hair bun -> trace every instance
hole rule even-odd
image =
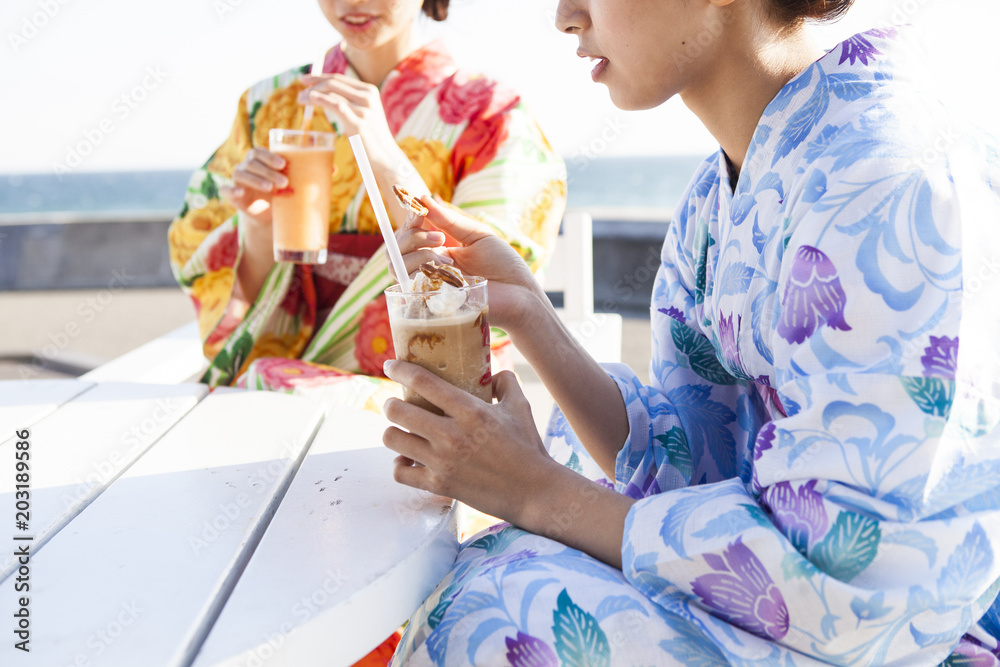
[[[443,21],[447,18],[449,5],[449,0],[423,0],[422,6],[422,10],[425,15],[436,21]]]

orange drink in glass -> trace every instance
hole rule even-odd
[[[334,162],[334,133],[329,133],[274,128],[269,131],[269,149],[288,161],[284,172],[289,182],[287,187],[275,192],[271,198],[275,260],[306,264],[321,264],[326,263],[330,212],[330,195]]]

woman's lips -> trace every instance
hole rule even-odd
[[[591,76],[593,81],[597,82],[600,76],[608,64],[608,60],[605,58],[596,58],[597,62],[591,72]]]
[[[376,17],[372,15],[352,14],[341,18],[342,25],[348,30],[354,32],[364,32],[370,29],[376,21]]]

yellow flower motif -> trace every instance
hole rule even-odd
[[[254,125],[252,140],[253,146],[269,147],[269,130],[273,128],[300,129],[304,113],[304,106],[298,103],[297,99],[299,94],[306,86],[297,80],[287,86],[274,91],[265,103],[261,105],[253,119]],[[332,132],[333,128],[323,113],[319,112],[314,114],[310,129],[315,131]]]
[[[235,209],[222,200],[211,199],[203,208],[191,209],[182,217],[174,220],[169,229],[168,238],[171,263],[178,268],[185,265],[210,232],[227,220],[235,213]]]
[[[193,281],[191,288],[191,296],[197,300],[199,304],[198,316],[199,328],[202,340],[206,339],[221,319],[230,301],[235,277],[232,268],[224,267],[216,271],[207,272]]]
[[[438,195],[447,201],[451,199],[454,188],[454,179],[452,173],[449,150],[442,142],[417,139],[413,137],[406,137],[397,143],[432,193]],[[331,196],[331,213],[334,220],[339,221],[347,205],[357,193],[362,181],[348,143],[345,138],[342,149],[339,136],[335,161],[338,169],[334,180],[334,192]],[[366,195],[358,211],[357,228],[359,234],[379,234],[378,225],[370,202]],[[345,201],[343,210],[335,208],[335,202]]]
[[[399,143],[400,148],[408,158],[433,194],[437,194],[446,201],[451,201],[455,185],[452,168],[450,151],[444,143],[432,140],[423,140],[412,137],[405,137]]]
[[[295,359],[300,356],[310,335],[311,330],[281,335],[270,333],[263,333],[255,342],[251,351],[241,367],[234,376],[238,377],[243,374],[253,361],[262,358],[278,357],[282,358]]]
[[[330,217],[330,232],[335,233],[340,230],[342,219],[348,207],[360,188],[362,180],[347,137],[343,135],[338,135],[335,141],[334,171],[331,192]],[[365,206],[374,220],[374,214],[366,196],[362,210]]]
[[[247,102],[248,92],[244,92],[239,102],[236,119],[233,124],[230,135],[224,143],[216,151],[206,166],[207,170],[224,176],[229,180],[232,176],[233,170],[238,163],[242,161],[251,147],[249,131],[249,115],[247,109]]]
[[[528,202],[521,219],[521,231],[534,241],[546,247],[551,247],[558,232],[559,223],[566,199],[566,183],[562,180],[553,180],[548,182],[540,192]]]

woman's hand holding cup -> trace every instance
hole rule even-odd
[[[276,191],[289,186],[288,179],[282,171],[286,166],[286,160],[279,155],[263,148],[254,148],[249,152],[244,160],[235,167],[231,185],[220,188],[220,193],[228,203],[260,225],[269,227],[272,223],[271,198]]]
[[[452,208],[443,206],[427,196],[420,200],[430,211],[425,218],[410,214],[404,224],[395,234],[408,272],[413,273],[423,263],[433,261],[453,264],[467,275],[485,277],[489,283],[490,322],[512,334],[521,329],[537,309],[549,301],[524,260],[510,245],[482,223]],[[445,247],[446,234],[459,242],[461,246]]]

